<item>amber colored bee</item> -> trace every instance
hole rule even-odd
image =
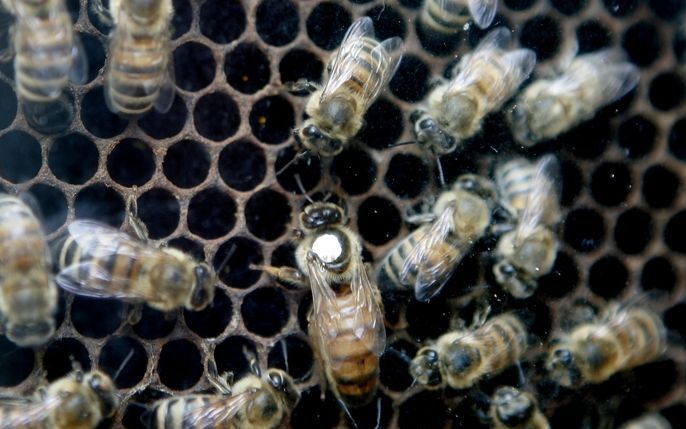
[[[465,26],[471,19],[481,28],[486,28],[491,24],[497,11],[497,0],[425,0],[419,14],[419,23],[424,29],[432,31],[443,36],[450,36],[465,28]]]
[[[491,427],[494,429],[550,429],[550,426],[546,418],[539,409],[537,402],[533,395],[527,392],[508,386],[497,388],[491,400],[490,417],[492,422]]]

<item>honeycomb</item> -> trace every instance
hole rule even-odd
[[[123,403],[116,417],[100,427],[142,428],[147,404],[160,397],[210,389],[205,377],[208,359],[214,356],[220,372],[231,370],[238,378],[249,370],[244,348],[257,354],[260,365],[288,369],[304,396],[290,418],[291,428],[353,426],[330,394],[322,401],[307,332],[306,316],[311,300],[308,292],[286,287],[247,267],[252,264],[294,265],[291,232],[304,199],[294,177],[298,173],[308,194],[337,188],[347,205],[352,225],[364,238],[366,258],[377,261],[408,232],[402,215],[438,190],[434,163],[413,145],[393,146],[411,139],[408,114],[427,93],[432,76],[443,74],[460,54],[474,47],[485,31],[474,27],[451,39],[433,40],[414,24],[421,0],[352,1],[280,0],[174,0],[173,55],[177,95],[169,113],[152,112],[136,120],[124,120],[106,110],[102,88],[108,29],[90,12],[88,0],[66,1],[89,57],[90,72],[87,84],[70,88],[78,113],[69,127],[49,136],[31,129],[17,105],[11,63],[0,64],[0,186],[32,194],[40,205],[50,237],[56,237],[73,219],[90,218],[122,227],[126,197],[135,194],[141,216],[155,241],[184,249],[219,266],[236,250],[219,272],[220,281],[213,305],[200,313],[181,310],[168,316],[146,307],[138,324],[126,324],[126,303],[61,295],[57,335],[39,348],[19,348],[0,336],[0,394],[25,395],[72,370],[72,359],[86,368],[98,367],[115,377]],[[545,339],[557,328],[564,309],[579,299],[601,306],[604,300],[638,301],[659,311],[669,331],[670,345],[663,359],[596,386],[561,392],[542,377],[538,355],[522,364],[522,374],[515,368],[484,382],[475,397],[501,384],[524,385],[537,392],[553,428],[614,427],[647,409],[660,410],[675,428],[686,427],[685,376],[686,194],[682,189],[686,176],[686,84],[677,72],[677,59],[686,55],[686,40],[675,33],[681,0],[502,0],[494,24],[510,26],[520,44],[535,50],[541,62],[553,61],[576,36],[582,53],[608,46],[621,46],[643,73],[638,88],[574,130],[523,154],[555,153],[561,161],[564,222],[559,231],[563,243],[553,271],[541,279],[537,293],[529,300],[503,304],[535,312],[534,331]],[[331,162],[307,156],[278,177],[274,174],[296,155],[290,130],[302,119],[306,98],[287,93],[281,84],[303,78],[321,81],[324,65],[354,19],[365,14],[373,19],[379,40],[397,35],[405,39],[406,53],[390,87],[370,109],[358,140]],[[470,286],[489,281],[488,261],[476,253],[463,261],[439,299],[426,303],[386,302],[389,320],[388,349],[382,358],[380,400],[351,413],[358,427],[444,428],[485,428],[475,415],[472,400],[459,393],[412,390],[406,362],[423,342],[448,330],[453,312],[467,318],[471,307],[460,298]],[[486,118],[483,132],[469,141],[466,150],[442,158],[447,181],[466,171],[488,174],[494,160],[519,152],[499,111]],[[496,301],[507,297],[493,287]]]

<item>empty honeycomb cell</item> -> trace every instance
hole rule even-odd
[[[650,291],[655,290],[669,292],[673,291],[677,283],[677,272],[671,261],[667,257],[661,256],[657,256],[648,260],[643,266],[641,271],[640,280],[641,288],[645,291]]]
[[[176,324],[177,317],[175,312],[163,312],[151,308],[147,306],[143,306],[141,310],[141,318],[136,324],[132,326],[134,332],[143,339],[148,340],[153,340],[163,338],[169,335],[173,330]]]
[[[113,189],[101,183],[96,183],[80,190],[75,196],[74,203],[75,215],[77,219],[90,219],[99,221],[118,228],[124,220],[125,206],[123,198]]]
[[[512,10],[517,11],[522,11],[531,8],[538,0],[504,0],[503,2],[506,7]]]
[[[246,28],[246,15],[240,0],[208,0],[200,7],[199,16],[199,24],[201,33],[214,42],[220,44],[227,44],[239,38]]]
[[[642,67],[648,67],[658,58],[661,52],[661,43],[657,28],[653,23],[645,21],[639,21],[628,28],[625,32],[622,39],[622,46],[627,53],[630,60],[635,64]]]
[[[390,7],[386,4],[374,7],[364,14],[372,19],[374,26],[376,38],[380,41],[393,37],[405,38],[406,28],[405,20],[402,15],[392,7]]]
[[[630,158],[635,159],[643,157],[652,151],[655,145],[656,141],[657,128],[651,120],[642,115],[638,114],[625,119],[619,126],[617,132],[617,141],[620,147],[624,148],[624,153]]]
[[[241,313],[244,324],[249,331],[255,334],[265,337],[271,337],[281,331],[288,321],[289,317],[288,304],[284,295],[280,290],[270,287],[263,287],[255,290],[244,297],[241,307]]]
[[[379,390],[373,400],[369,403],[360,407],[354,408],[350,410],[350,415],[344,414],[345,419],[348,427],[377,428],[387,428],[394,410],[393,407],[393,401],[381,391]]]
[[[186,237],[177,237],[168,241],[167,244],[169,246],[180,250],[190,255],[197,260],[201,261],[205,259],[205,255],[203,245],[196,241],[190,239]]]
[[[79,33],[79,37],[85,50],[88,63],[88,74],[86,78],[86,82],[91,82],[99,75],[100,71],[104,67],[106,58],[105,49],[100,39],[93,35],[86,33]]]
[[[148,182],[152,177],[155,171],[155,156],[152,150],[145,141],[133,138],[125,138],[114,147],[108,156],[107,161],[107,169],[110,177],[119,184],[126,186],[141,186]]]
[[[311,294],[304,294],[300,302],[298,309],[298,323],[300,330],[307,333],[309,324],[308,317],[309,313],[312,303],[312,298]]]
[[[267,43],[273,46],[283,46],[294,40],[299,31],[299,25],[298,10],[293,2],[286,0],[264,0],[257,6],[256,13],[256,20],[255,24],[258,35]]]
[[[630,170],[626,164],[615,162],[606,162],[599,165],[592,173],[590,183],[592,197],[599,203],[606,206],[614,206],[624,202],[632,187],[632,180]]]
[[[4,100],[0,105],[0,129],[5,129],[13,122],[17,112],[17,98],[11,86],[4,82],[0,82],[0,99]]]
[[[203,338],[211,338],[219,336],[224,330],[231,320],[233,313],[232,302],[225,292],[218,288],[215,288],[215,294],[213,302],[202,311],[194,311],[184,310],[184,320],[189,329],[198,335]]]
[[[441,300],[435,300],[427,302],[421,302],[411,299],[406,308],[407,332],[414,340],[421,342],[430,339],[435,339],[448,331],[450,324],[451,313],[448,302]]]
[[[665,111],[675,108],[681,103],[686,92],[686,87],[681,77],[674,73],[667,72],[657,75],[650,83],[648,96],[651,103],[656,109]]]
[[[313,43],[318,47],[325,50],[332,50],[339,46],[348,28],[352,22],[351,16],[347,10],[341,6],[333,2],[321,2],[314,7],[307,19],[306,26],[308,36]]]
[[[398,235],[401,225],[401,217],[400,213],[394,204],[389,200],[381,197],[373,196],[364,200],[359,206],[357,215],[358,231],[366,241],[374,245],[383,245]]]
[[[83,184],[93,176],[98,169],[99,159],[99,154],[95,143],[85,136],[76,133],[72,133],[57,137],[49,147],[47,160],[49,168],[58,179],[69,184]]]
[[[126,407],[123,412],[123,416],[121,417],[121,421],[124,428],[129,429],[148,429],[150,426],[149,420],[151,417],[148,407],[133,401],[131,401]]]
[[[17,346],[3,335],[0,338],[0,354],[2,357],[2,365],[0,365],[0,387],[10,387],[15,386],[21,383],[30,375],[33,370],[35,362],[35,354],[32,348]]]
[[[686,311],[686,302],[680,302],[665,311],[663,318],[666,327],[671,330],[676,332],[680,336],[683,338],[686,338],[686,324],[684,324],[684,315]]]
[[[179,223],[180,213],[180,207],[178,199],[168,190],[161,188],[152,188],[141,195],[137,200],[138,210],[138,215],[145,224],[151,239],[155,240],[169,236],[177,227]]]
[[[57,310],[54,316],[55,324],[56,330],[61,326],[65,319],[66,313],[66,292],[62,289],[58,288]]]
[[[587,0],[551,0],[552,5],[561,13],[568,16],[575,15],[581,11],[587,5]]]
[[[418,349],[415,345],[405,340],[400,339],[389,344],[384,353],[380,359],[380,380],[382,384],[393,391],[402,392],[409,388],[413,382],[413,378],[410,374],[409,369],[409,364],[412,358],[415,356]]]
[[[282,143],[290,137],[292,129],[295,125],[295,121],[293,108],[287,100],[279,96],[267,96],[254,103],[249,116],[249,122],[253,135],[261,141],[270,144],[275,144]]]
[[[683,239],[686,237],[686,209],[678,212],[670,218],[665,227],[663,239],[666,245],[672,250],[679,253],[686,253],[686,240]]]
[[[683,11],[685,10],[685,6],[681,0],[652,0],[647,2],[649,6],[655,14],[657,16],[663,19],[668,20],[673,20],[680,16]]]
[[[582,23],[577,27],[576,32],[577,40],[579,45],[578,52],[580,54],[599,50],[608,47],[612,41],[610,31],[600,22],[596,20],[590,20]]]
[[[538,283],[539,290],[542,295],[556,298],[560,298],[572,292],[578,284],[579,280],[579,269],[574,258],[566,252],[558,252],[553,266],[550,272],[539,278]]]
[[[220,92],[214,92],[202,96],[197,102],[193,113],[195,128],[202,136],[214,141],[221,141],[235,134],[240,124],[240,112],[237,104],[231,97],[224,93]]]
[[[382,149],[390,147],[399,139],[403,132],[404,128],[403,113],[397,105],[384,98],[380,98],[371,105],[365,114],[364,119],[365,124],[357,137],[368,146],[374,149]]]
[[[98,362],[98,367],[112,378],[117,388],[122,389],[130,388],[136,386],[144,377],[147,367],[148,357],[144,347],[139,341],[131,337],[115,337],[109,338],[100,351]]]
[[[308,151],[302,152],[297,152],[293,145],[284,148],[279,151],[274,166],[274,170],[278,173],[276,177],[280,185],[286,190],[293,193],[303,193],[295,177],[299,177],[302,187],[307,191],[313,189],[320,181],[322,174],[322,163],[320,157]],[[293,160],[297,155],[298,159]]]
[[[422,48],[433,55],[438,56],[445,56],[450,54],[455,50],[462,40],[463,32],[457,31],[453,34],[447,35],[438,33],[422,25],[419,19],[415,19],[415,31]]]
[[[219,373],[229,372],[233,374],[235,379],[238,380],[250,371],[250,360],[257,357],[255,345],[250,339],[240,336],[233,336],[227,338],[216,346],[214,353],[214,357],[217,367]]]
[[[223,147],[217,162],[220,176],[225,183],[230,187],[239,191],[248,191],[254,188],[263,181],[266,173],[266,157],[263,149],[257,145],[248,140],[239,140]]]
[[[567,403],[557,407],[549,418],[550,427],[562,429],[576,429],[585,427],[597,427],[598,423],[598,405],[588,400],[573,400]]]
[[[75,296],[71,306],[70,314],[72,323],[77,332],[87,337],[94,338],[103,338],[115,332],[122,323],[127,314],[126,305],[119,299],[92,298],[83,296]],[[98,320],[98,323],[93,323],[94,320]]]
[[[334,395],[328,392],[323,397],[319,386],[315,386],[301,392],[301,399],[293,411],[290,420],[290,426],[295,429],[307,429],[315,427],[322,429],[332,429],[338,425],[340,417],[340,406],[336,401]]]
[[[179,95],[176,95],[168,111],[164,113],[159,112],[154,108],[141,117],[138,121],[139,128],[143,130],[148,135],[156,139],[163,139],[172,137],[178,134],[183,128],[188,115],[188,111],[184,101]]]
[[[664,417],[670,422],[672,428],[684,427],[686,424],[686,404],[678,403],[664,408],[660,413]]]
[[[305,49],[291,49],[280,60],[278,69],[281,83],[296,82],[301,79],[311,82],[321,82],[324,65],[317,55]]]
[[[446,408],[443,405],[440,392],[432,391],[423,391],[413,396],[401,404],[399,410],[398,427],[402,429],[416,428],[420,427],[426,429],[437,429],[445,427],[446,421],[448,417]]]
[[[34,138],[26,132],[18,130],[11,130],[0,137],[0,176],[13,183],[21,183],[31,179],[37,175],[42,163],[41,150],[40,143]]]
[[[195,385],[200,379],[203,373],[202,357],[200,352],[194,343],[186,339],[181,338],[167,342],[162,347],[157,365],[157,371],[160,381],[166,386],[174,390],[185,390]]]
[[[230,287],[244,289],[256,283],[262,274],[261,271],[250,269],[251,264],[257,265],[262,264],[263,260],[261,247],[259,243],[246,237],[240,236],[234,236],[220,246],[215,255],[213,261],[213,265],[217,271],[220,280]]]
[[[560,147],[570,151],[576,157],[582,159],[592,159],[600,157],[613,140],[614,134],[607,117],[602,117],[599,115],[593,119],[582,123],[563,135],[559,136],[557,140],[560,142]]]
[[[675,32],[672,42],[672,47],[674,55],[680,65],[686,63],[686,31],[681,30]]]
[[[670,207],[673,203],[681,186],[679,178],[673,171],[659,164],[649,167],[644,173],[642,182],[642,195],[647,204],[654,208],[665,208]]]
[[[562,40],[562,36],[561,31],[557,22],[553,17],[545,15],[537,15],[524,23],[520,34],[520,43],[523,47],[531,49],[537,54],[537,61],[544,61],[553,57],[557,52]]]
[[[192,188],[204,182],[208,175],[211,161],[209,153],[202,144],[192,140],[182,140],[170,146],[165,155],[162,165],[164,174],[170,182],[179,187],[184,188]]]
[[[614,234],[615,241],[619,249],[626,254],[639,254],[643,252],[653,237],[653,225],[650,213],[638,208],[632,208],[620,214],[617,219]]]
[[[232,230],[236,222],[236,204],[230,195],[215,187],[209,187],[199,192],[193,196],[189,202],[187,220],[189,231],[203,238],[210,239],[217,238],[225,235]]]
[[[256,45],[252,43],[242,43],[235,47],[231,52],[227,54],[224,64],[224,71],[228,82],[232,87],[241,92],[247,94],[252,94],[263,88],[270,81],[270,67],[269,60],[264,52]]]
[[[176,39],[189,31],[193,20],[193,9],[189,0],[172,0],[174,12],[171,23],[172,33],[172,39]]]
[[[180,89],[188,91],[198,91],[206,87],[213,81],[215,74],[215,61],[211,50],[203,44],[195,42],[186,42],[175,49],[173,53],[175,82]],[[189,64],[193,64],[193,67],[188,67]]]
[[[627,16],[631,14],[635,11],[639,4],[639,0],[603,0],[604,5],[608,12],[614,16],[619,17],[623,17]]]
[[[560,161],[560,178],[561,182],[560,203],[564,206],[571,206],[582,190],[584,185],[584,181],[582,173],[578,166],[571,161]]]
[[[595,250],[601,245],[605,238],[606,231],[603,217],[595,211],[589,208],[581,207],[569,212],[564,223],[564,240],[571,246],[578,251],[583,252],[589,252]]]
[[[331,173],[339,179],[341,187],[350,195],[356,195],[364,193],[368,191],[376,179],[376,175],[377,169],[376,165],[367,152],[353,148],[347,148],[333,159],[331,169]]]
[[[109,111],[106,105],[104,91],[102,86],[96,86],[84,95],[81,104],[80,118],[87,130],[97,137],[105,139],[113,138],[123,132],[128,124],[127,120]]]
[[[86,347],[77,338],[62,338],[49,343],[43,355],[43,362],[42,367],[46,381],[53,381],[68,374],[73,371],[75,364],[80,366],[85,371],[90,370],[91,364]]]
[[[404,55],[396,72],[389,83],[389,87],[393,94],[402,100],[413,103],[422,100],[427,93],[429,89],[428,81],[430,76],[430,71],[426,64],[420,59],[411,55]]]
[[[589,288],[597,295],[607,299],[616,297],[628,286],[629,272],[621,260],[614,256],[606,255],[596,261],[589,270],[588,277]]]
[[[398,196],[402,198],[413,198],[418,196],[426,187],[429,181],[429,170],[426,162],[422,159],[414,155],[401,153],[393,156],[390,161],[384,179],[386,186]]]
[[[295,254],[295,247],[294,243],[287,242],[280,245],[272,252],[270,260],[271,261],[271,265],[279,267],[282,266],[296,267]]]
[[[412,9],[416,9],[420,7],[422,3],[422,0],[399,0],[399,3],[403,6]]]
[[[286,197],[282,194],[273,190],[266,188],[252,194],[245,205],[245,216],[247,228],[255,237],[269,241],[275,240],[281,236],[285,231],[287,226],[291,219],[291,208]]]
[[[291,335],[283,338],[273,344],[268,355],[268,366],[271,368],[279,368],[287,372],[293,377],[296,382],[305,380],[312,374],[313,370],[314,359],[312,350],[307,342],[296,336]]]
[[[63,192],[59,189],[46,184],[38,183],[32,186],[28,192],[35,199],[38,204],[40,211],[39,215],[43,225],[44,231],[49,234],[55,231],[64,224],[68,213],[68,202]]]
[[[682,161],[686,161],[686,117],[680,119],[675,122],[670,130],[668,140],[669,151],[677,158]]]
[[[673,360],[663,359],[635,368],[631,374],[632,384],[631,395],[636,397],[639,402],[643,403],[657,400],[664,397],[672,390],[679,379],[680,374],[676,364]]]
[[[65,5],[70,16],[73,25],[78,19],[80,7],[80,1],[78,0],[65,0]]]

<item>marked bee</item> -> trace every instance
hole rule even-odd
[[[91,371],[84,374],[79,369],[72,373],[51,383],[44,391],[39,393],[35,399],[23,398],[0,399],[0,428],[14,429],[21,428],[80,429],[94,429],[102,420],[113,416],[119,405],[119,400],[116,395],[114,385],[110,378],[105,374],[99,371]]]
[[[57,309],[57,289],[52,280],[50,262],[50,254],[41,225],[31,208],[18,198],[3,193],[0,197],[0,232],[2,255],[0,267],[0,315],[5,333],[11,341],[21,346],[30,346],[42,344],[51,337],[55,329],[53,316]]]
[[[494,375],[517,363],[530,346],[526,328],[521,320],[512,313],[505,313],[492,318],[479,327],[449,332],[439,337],[434,344],[420,349],[410,365],[410,373],[416,381],[429,389],[437,389],[447,385],[455,389],[465,389],[471,387],[484,377]]]
[[[413,131],[417,142],[434,154],[438,156],[454,151],[462,141],[476,134],[481,128],[481,122],[487,114],[500,108],[506,100],[512,96],[519,86],[530,74],[536,64],[536,55],[532,50],[526,49],[508,50],[511,40],[511,33],[507,28],[499,27],[489,32],[479,44],[473,52],[464,55],[453,71],[453,78],[449,81],[443,81],[430,92],[427,101],[427,110],[417,110],[412,113],[410,119],[413,124]]]
[[[494,429],[550,429],[550,426],[546,418],[539,409],[536,399],[530,393],[508,386],[497,388],[491,400],[490,416],[492,423],[491,427]]]
[[[536,80],[519,95],[514,106],[509,115],[509,120],[515,139],[524,146],[531,146],[543,140],[553,138],[584,121],[592,118],[598,109],[617,100],[633,89],[639,81],[640,73],[637,67],[626,61],[623,54],[618,49],[607,49],[574,57],[568,66],[564,67],[562,73],[553,77]]]
[[[589,383],[594,384],[603,382],[619,372],[656,360],[663,352],[666,346],[666,331],[659,316],[647,308],[619,308],[619,304],[610,304],[601,318],[596,321],[580,325],[556,339],[549,349],[546,365],[552,379],[562,386],[573,387]]]
[[[672,424],[659,414],[655,413],[649,413],[637,418],[630,421],[621,426],[620,429],[672,429]]]
[[[527,298],[536,291],[538,278],[550,272],[555,261],[559,245],[556,233],[550,228],[560,219],[560,212],[556,180],[558,175],[558,162],[552,155],[546,155],[534,163],[522,158],[515,158],[497,167],[495,173],[495,181],[501,204],[514,224],[511,230],[501,236],[494,252],[496,262],[493,266],[493,272],[497,281],[515,298]]]
[[[291,283],[310,286],[313,298],[313,307],[308,317],[310,338],[319,366],[323,393],[327,379],[337,399],[346,407],[356,407],[369,403],[375,395],[378,383],[379,359],[385,348],[385,331],[379,293],[375,285],[368,279],[367,268],[361,258],[362,247],[360,237],[346,226],[348,220],[342,208],[332,203],[314,202],[304,208],[300,215],[301,238],[296,250],[296,259],[299,269],[270,267],[260,267],[267,273],[277,278]]]
[[[430,213],[408,219],[412,221],[417,220],[424,223],[397,244],[386,256],[376,274],[381,289],[413,291],[417,300],[426,301],[438,294],[450,277],[460,261],[470,250],[473,244],[483,236],[491,222],[491,211],[495,196],[494,184],[488,179],[470,174],[466,174],[459,177],[450,190],[441,193]]]
[[[497,8],[497,0],[424,0],[419,16],[419,23],[424,29],[432,31],[444,36],[451,36],[464,28],[471,18],[480,28],[486,28],[491,24],[496,14]]]

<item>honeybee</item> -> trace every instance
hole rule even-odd
[[[147,112],[154,106],[156,110],[163,113],[169,110],[173,101],[175,92],[171,76],[171,34],[170,25],[173,14],[172,0],[110,0],[110,14],[114,27],[110,40],[108,62],[105,74],[105,92],[107,105],[112,112],[128,116],[136,116]]]
[[[390,80],[398,66],[402,55],[402,38],[395,37],[379,42],[374,39],[374,30],[371,18],[364,17],[355,21],[348,30],[334,58],[327,68],[328,76],[325,86],[313,92],[308,101],[305,110],[309,117],[300,128],[294,130],[295,138],[308,151],[327,157],[336,155],[342,151],[346,143],[360,131],[364,122],[363,118],[368,108]]]
[[[546,418],[539,409],[536,399],[530,393],[508,386],[504,386],[496,390],[491,401],[490,416],[492,423],[491,427],[495,429],[550,429],[550,426]]]
[[[263,377],[259,370],[244,377],[232,386],[224,379],[212,375],[213,371],[210,371],[210,380],[219,394],[199,394],[168,398],[156,402],[152,408],[152,429],[189,429],[204,428],[249,429],[270,429],[279,427],[285,418],[295,407],[300,399],[300,394],[289,374],[279,369],[270,368]],[[255,363],[250,366],[255,369]]]
[[[491,24],[495,16],[497,9],[497,0],[425,0],[419,15],[419,22],[422,28],[435,32],[443,36],[450,36],[463,29],[471,18],[481,28],[486,28]]]
[[[530,74],[536,62],[536,54],[528,49],[506,50],[512,40],[508,28],[500,27],[489,32],[472,53],[466,54],[456,66],[451,80],[442,82],[429,93],[427,110],[417,110],[412,113],[410,119],[413,124],[413,131],[417,142],[437,156],[452,152],[462,141],[476,134],[481,128],[481,122],[487,114],[500,108],[505,101],[510,98],[520,85]],[[437,0],[428,0],[429,4]]]
[[[2,254],[0,266],[0,277],[2,281],[0,288],[0,314],[5,332],[9,339],[20,346],[29,346],[42,344],[54,334],[55,326],[53,316],[57,308],[57,289],[52,280],[50,272],[50,254],[41,225],[31,208],[18,198],[7,194],[0,194],[0,247]]]
[[[520,319],[512,313],[505,313],[492,318],[479,327],[449,332],[439,337],[435,344],[420,349],[410,365],[410,372],[417,382],[429,389],[436,389],[447,385],[455,389],[465,389],[471,387],[484,377],[494,375],[517,363],[530,346],[526,328]]]
[[[346,226],[348,220],[343,209],[333,203],[316,202],[304,207],[299,219],[302,236],[296,250],[296,259],[299,269],[268,267],[260,267],[274,277],[296,284],[309,284],[313,298],[313,306],[309,316],[309,333],[320,371],[327,377],[320,377],[323,393],[327,379],[336,398],[346,407],[356,407],[369,403],[375,395],[378,383],[379,359],[385,348],[385,331],[378,289],[369,279],[361,255],[362,247],[359,236]]]
[[[524,146],[532,146],[541,140],[553,138],[584,121],[592,118],[598,109],[617,100],[634,88],[639,81],[640,73],[636,66],[624,60],[623,54],[617,49],[607,49],[574,57],[561,75],[550,78],[536,80],[519,95],[513,108],[509,114],[509,119],[515,139]]]
[[[573,387],[588,383],[594,384],[602,382],[619,372],[653,361],[662,354],[666,346],[665,329],[659,316],[649,309],[636,307],[620,309],[617,304],[610,304],[600,320],[579,325],[569,332],[556,339],[549,350],[546,366],[552,379],[563,386]]]
[[[655,413],[650,413],[637,418],[632,420],[622,425],[620,429],[672,429],[672,424],[659,414]]]
[[[559,245],[556,235],[551,228],[560,218],[560,212],[556,182],[558,167],[557,160],[550,154],[539,159],[535,164],[523,158],[515,158],[497,167],[495,173],[495,181],[501,205],[507,212],[514,223],[513,229],[502,235],[494,252],[496,262],[493,266],[493,272],[498,283],[513,296],[517,298],[527,298],[533,294],[537,286],[537,279],[550,272],[555,261]]]
[[[433,206],[431,213],[417,216],[417,220],[426,222],[398,243],[386,256],[379,268],[377,275],[378,283],[382,289],[413,291],[417,300],[426,301],[438,294],[450,277],[459,262],[470,250],[473,244],[483,236],[491,221],[491,211],[495,195],[494,184],[488,179],[470,174],[466,174],[459,177],[450,190],[444,191]]]
[[[113,382],[107,375],[99,371],[91,371],[85,374],[78,370],[66,376],[55,381],[49,385],[45,391],[38,394],[36,399],[20,398],[0,401],[0,428],[12,429],[23,428],[81,429],[94,429],[102,420],[113,416],[119,405],[119,400],[116,395]]]

